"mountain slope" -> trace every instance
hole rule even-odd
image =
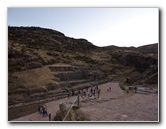
[[[158,85],[158,44],[154,44],[143,46],[137,48],[133,47],[120,47],[114,46],[102,47],[98,47],[94,45],[85,39],[76,39],[69,37],[67,37],[62,33],[54,30],[37,27],[8,27],[8,51],[9,93],[9,97],[11,104],[19,102],[23,99],[24,101],[28,99],[30,92],[36,93],[30,95],[33,99],[42,97],[45,98],[49,97],[55,93],[64,93],[66,89],[75,88],[86,86],[89,86],[87,82],[100,83],[107,79],[115,81],[124,82],[128,78],[130,79],[131,85],[143,84],[150,85]],[[56,71],[52,69],[55,69],[62,70],[60,71]],[[51,89],[50,92],[46,90]]]

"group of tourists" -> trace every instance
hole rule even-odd
[[[80,95],[82,97],[86,97],[86,96],[90,97],[99,98],[101,90],[98,88],[98,85],[95,86],[90,88],[83,89],[76,91],[72,90],[72,91],[68,93],[68,98],[71,96]]]
[[[89,89],[88,93],[88,97],[90,97],[99,98],[101,90],[97,87],[99,86],[95,86],[95,87]]]
[[[51,113],[48,114],[47,109],[47,108],[42,105],[39,105],[38,109],[38,113],[43,115],[43,117],[48,117],[49,119],[50,122],[51,120]]]

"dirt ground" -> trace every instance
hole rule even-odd
[[[121,121],[128,122],[155,122],[159,121],[158,106],[158,94],[156,93],[144,93],[140,92],[136,93],[131,93],[127,94],[123,92],[120,88],[118,83],[110,82],[100,85],[99,86],[100,91],[101,89],[99,99],[97,95],[96,98],[92,97],[81,97],[80,95],[80,111],[81,109],[87,118],[91,121],[95,121],[114,122],[123,122]],[[71,98],[66,98],[46,103],[47,111],[52,114],[52,119],[55,117],[56,113],[59,109],[59,104],[65,102],[72,102],[77,98],[75,97],[69,97]],[[13,122],[28,121],[28,122],[33,121],[38,122],[43,121],[48,122],[48,117],[44,117],[40,114],[38,112],[13,120]],[[111,87],[111,91],[107,91],[107,90],[110,86]]]

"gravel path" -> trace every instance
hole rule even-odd
[[[133,93],[127,94],[125,93],[119,88],[118,83],[109,82],[98,86],[101,91],[99,98],[93,99],[95,98],[81,97],[80,98],[80,108],[91,121],[154,121],[158,121],[158,94],[154,94],[146,93],[148,94]],[[52,113],[52,120],[59,109],[59,104],[63,102],[72,102],[77,98],[75,97],[69,97],[71,98],[66,98],[46,103],[48,113]],[[24,121],[44,121],[48,122],[48,117],[44,117],[36,112],[36,113],[31,114],[14,120],[12,120],[16,122]],[[111,92],[106,90],[110,87],[111,87]]]

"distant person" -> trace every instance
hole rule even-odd
[[[45,111],[45,115],[48,116],[48,113],[46,108]]]
[[[84,91],[84,96],[86,96],[86,91]]]
[[[44,118],[45,114],[45,108],[43,106],[43,112],[42,110],[43,116]]]
[[[92,87],[90,90],[91,96],[93,92],[93,91]]]
[[[111,87],[109,87],[109,91],[111,92]]]
[[[129,78],[126,78],[126,82],[129,83]]]
[[[44,113],[43,112],[43,106],[40,105],[38,109],[40,114]]]
[[[90,90],[90,93],[92,93],[92,87]]]
[[[49,113],[49,121],[51,121],[51,113]]]
[[[43,108],[43,116],[48,116],[47,109],[45,108]]]
[[[74,94],[74,90],[72,90],[72,96],[74,96],[75,92]]]
[[[95,96],[95,88],[93,91],[93,95]]]

